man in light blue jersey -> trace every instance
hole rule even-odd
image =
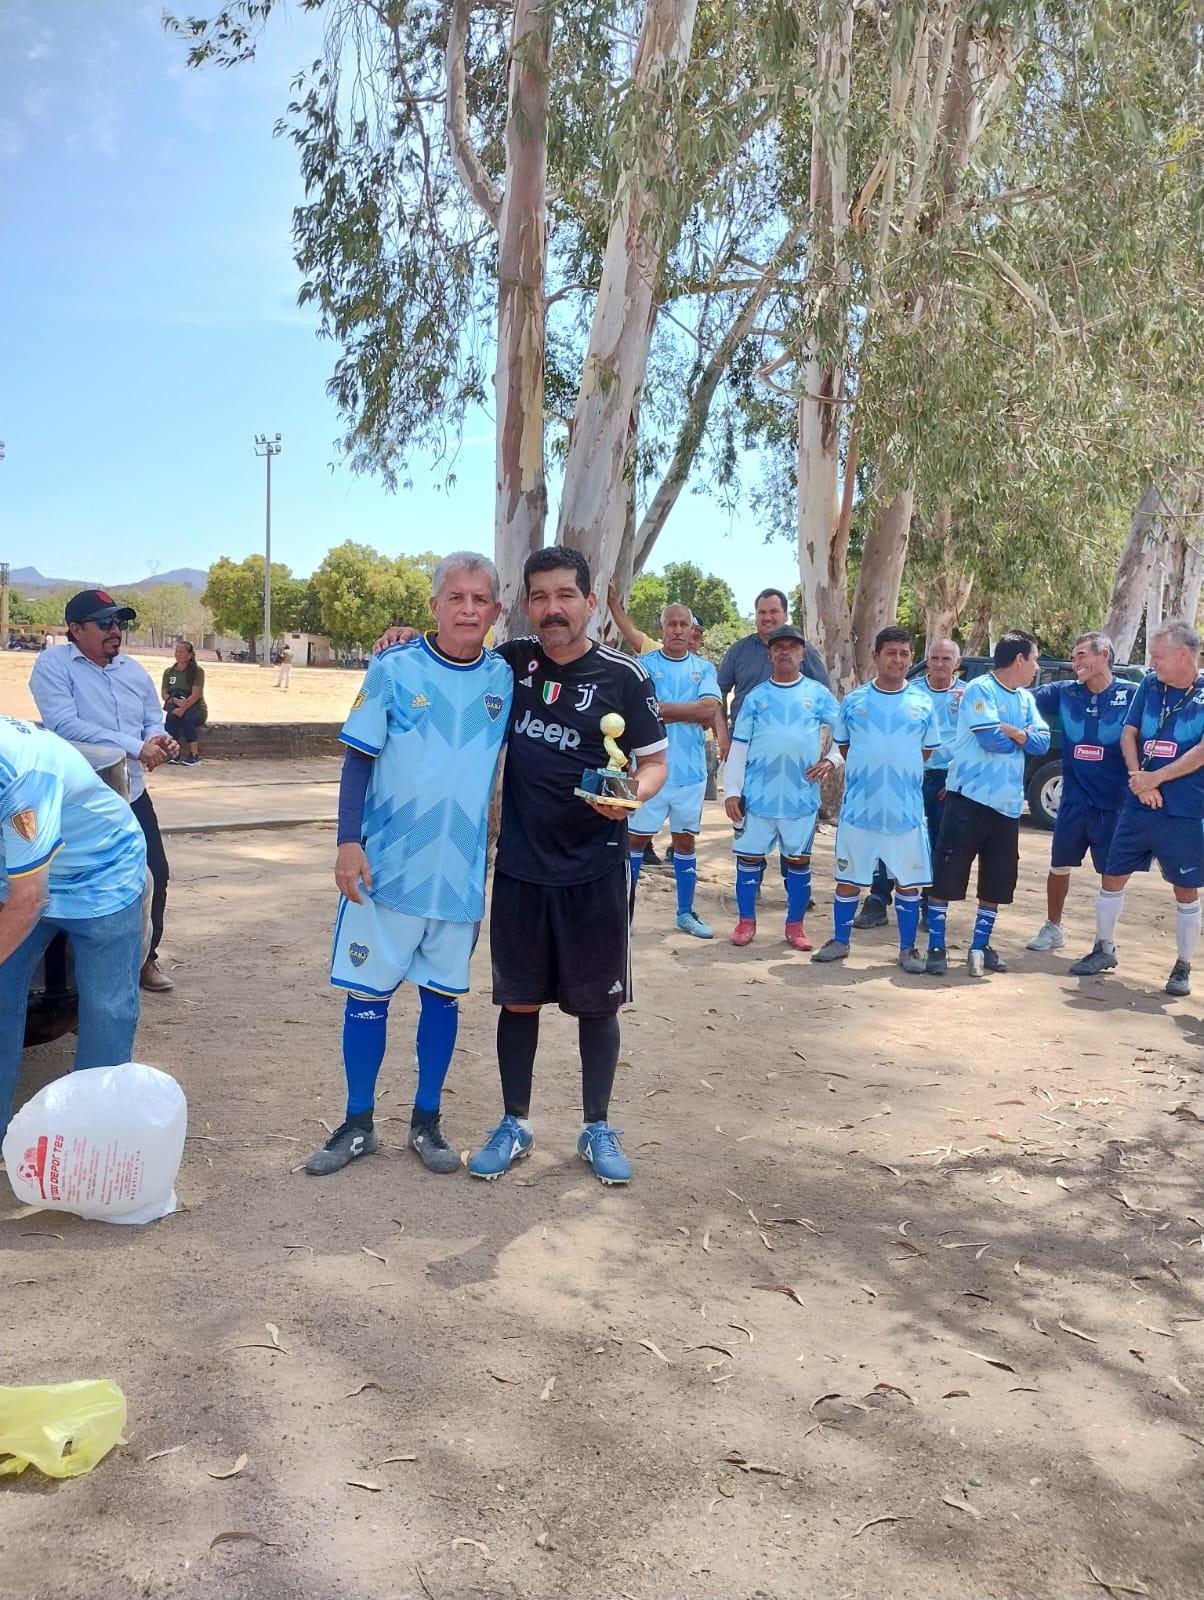
[[[938,639],[927,652],[925,673],[910,680],[926,691],[937,713],[942,742],[927,760],[923,776],[923,801],[931,848],[935,849],[944,808],[945,788],[963,685],[957,678],[961,657],[959,646],[950,639]],[[880,861],[870,890],[852,925],[859,930],[885,925],[892,894],[892,878]],[[920,927],[926,926],[927,889],[921,895]]]
[[[948,902],[965,898],[972,864],[978,860],[978,907],[966,968],[972,977],[1007,969],[990,942],[999,904],[1011,904],[1017,882],[1019,819],[1023,808],[1025,753],[1042,754],[1049,749],[1050,733],[1029,689],[1038,671],[1037,641],[1028,632],[1006,632],[995,646],[993,671],[968,682],[962,696],[947,785],[945,810],[934,858],[929,904],[928,973],[941,977],[947,972],[946,926]]]
[[[694,622],[688,607],[671,603],[661,616],[662,645],[640,657],[654,684],[659,710],[668,732],[669,779],[656,796],[632,815],[628,828],[633,901],[645,849],[668,819],[673,841],[673,863],[677,893],[677,928],[696,937],[712,939],[714,930],[695,914],[696,861],[695,842],[700,828],[707,780],[705,745],[706,731],[712,724],[721,698],[713,664],[690,651]]]
[[[769,680],[749,689],[736,720],[725,776],[725,808],[735,827],[737,925],[731,937],[736,946],[747,946],[756,935],[756,905],[767,853],[777,845],[785,862],[787,899],[785,938],[793,948],[804,951],[812,949],[803,925],[811,890],[810,860],[820,801],[820,782],[841,760],[835,749],[821,759],[821,728],[835,729],[840,708],[829,688],[802,675],[806,641],[800,630],[788,624],[773,631],[767,642],[772,670]]]
[[[500,611],[498,574],[491,560],[471,552],[458,552],[441,561],[434,574],[431,606],[438,630],[375,655],[340,736],[347,749],[340,791],[336,881],[341,892],[332,952],[331,983],[347,991],[342,1055],[347,1083],[346,1119],[306,1166],[313,1175],[326,1175],[379,1148],[373,1125],[376,1081],[386,1048],[388,1000],[404,980],[419,987],[418,1078],[408,1142],[430,1172],[457,1171],[460,1161],[440,1129],[441,1090],[456,1043],[459,996],[468,991],[470,962],[484,911],[488,811],[513,695],[513,672],[503,659],[482,645]]]
[[[56,932],[65,932],[71,942],[78,999],[78,1035],[75,1069],[120,1065],[130,1060],[138,1020],[146,850],[144,837],[128,805],[95,774],[84,757],[59,737],[28,722],[0,717],[0,1120],[0,1136],[7,1127],[22,1054],[29,982]]]
[[[846,758],[845,783],[835,846],[836,882],[833,937],[812,955],[815,962],[845,960],[861,890],[869,885],[880,861],[898,887],[896,897],[900,965],[909,973],[923,973],[927,966],[915,947],[920,910],[920,891],[931,881],[931,851],[923,800],[925,762],[940,742],[939,718],[932,701],[919,684],[906,681],[914,656],[910,635],[900,626],[887,626],[876,635],[873,654],[875,677],[849,693],[839,708],[835,738]]]

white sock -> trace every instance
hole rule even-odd
[[[1098,893],[1096,905],[1096,931],[1097,939],[1110,948],[1113,944],[1116,928],[1123,909],[1125,895],[1123,890],[1111,891],[1102,888]]]
[[[521,1129],[528,1134],[532,1133],[532,1124],[529,1117],[519,1117],[515,1119]]]
[[[1198,900],[1192,903],[1177,903],[1176,934],[1177,951],[1180,959],[1190,962],[1198,944],[1201,928],[1201,906]]]

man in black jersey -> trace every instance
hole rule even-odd
[[[490,927],[494,1003],[500,1007],[496,1039],[505,1115],[467,1164],[473,1177],[496,1179],[534,1147],[529,1113],[541,1007],[549,1003],[578,1018],[584,1119],[577,1150],[604,1184],[627,1184],[632,1170],[607,1114],[619,1052],[619,1008],[630,999],[627,810],[574,795],[584,770],[608,766],[601,717],[616,711],[625,721],[619,744],[637,763],[638,799],[644,804],[659,791],[668,776],[667,741],[651,679],[642,665],[627,654],[592,643],[585,630],[596,606],[587,562],[577,551],[553,545],[531,554],[524,567],[524,606],[536,636],[511,639],[496,647],[514,671],[515,689],[502,792],[501,827],[495,862]],[[393,630],[384,642],[395,643],[405,631]]]

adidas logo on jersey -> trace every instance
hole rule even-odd
[[[533,682],[532,677],[529,675],[519,680],[520,687],[533,687]]]
[[[410,709],[414,709],[429,708],[430,702],[424,694],[420,693],[412,699],[410,703]]]

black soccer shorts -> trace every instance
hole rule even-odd
[[[554,1004],[573,1017],[614,1015],[631,998],[627,862],[625,856],[618,868],[583,884],[553,885],[531,883],[494,871],[490,928],[494,1005]]]
[[[977,858],[977,896],[980,901],[1002,905],[1012,903],[1018,876],[1018,855],[1019,817],[1008,817],[992,808],[954,791],[948,791],[938,838],[933,853],[933,880],[928,896],[938,901],[959,901],[965,899],[971,868]]]

